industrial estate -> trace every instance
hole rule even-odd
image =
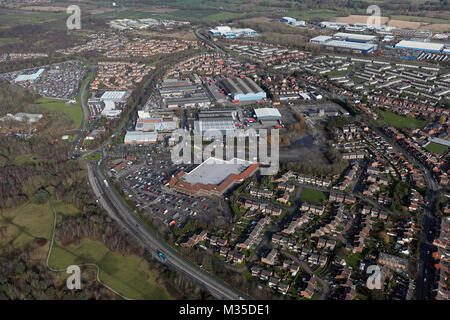
[[[53,41],[47,49],[28,39],[20,27],[12,25],[8,39],[0,29],[0,257],[0,299],[101,299],[344,300],[449,300],[450,207],[450,23],[438,17],[402,20],[383,16],[380,24],[370,24],[367,15],[330,16],[331,9],[308,15],[281,7],[248,16],[232,3],[212,1],[217,7],[187,9],[173,4],[142,4],[147,10],[134,12],[117,2],[105,7],[94,0],[79,4],[89,13],[80,30],[62,31],[70,40],[62,40],[50,23],[38,24]],[[99,272],[82,267],[83,289],[74,292],[64,287],[56,274],[70,265],[95,265]],[[58,6],[58,2],[37,0],[26,4],[39,11]],[[29,11],[21,1],[0,1],[2,8]],[[267,174],[265,158],[274,156],[278,155],[275,173]],[[372,282],[373,267],[380,271],[378,282]],[[448,2],[440,4],[444,12],[450,13]],[[48,20],[59,13],[46,10]],[[257,144],[258,156],[250,153]],[[66,272],[58,273],[65,280]]]

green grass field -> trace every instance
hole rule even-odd
[[[0,227],[6,227],[6,236],[0,239],[0,251],[7,243],[11,243],[15,247],[20,248],[24,248],[31,245],[36,238],[44,238],[48,240],[51,238],[51,234],[53,221],[53,215],[49,204],[40,205],[28,203],[17,208],[0,211]],[[45,257],[48,249],[48,244],[36,250],[36,253],[39,258]]]
[[[171,297],[165,288],[157,284],[153,279],[154,276],[145,260],[136,256],[129,256],[125,257],[117,253],[109,251],[103,244],[84,239],[79,246],[67,246],[63,247],[58,244],[54,246],[49,263],[53,267],[59,269],[64,269],[70,265],[79,265],[85,263],[96,263],[100,268],[100,279],[106,284],[128,298],[137,299],[166,300],[171,299]]]
[[[420,119],[410,118],[403,116],[398,115],[392,112],[382,111],[377,112],[380,114],[381,118],[377,121],[379,125],[384,125],[392,126],[399,129],[406,128],[414,129],[415,128],[422,128],[426,125],[424,121]]]
[[[323,192],[311,189],[305,188],[302,191],[301,196],[301,200],[305,202],[309,202],[321,204],[322,203],[327,199],[326,195]]]
[[[428,144],[425,149],[429,151],[430,152],[438,154],[442,154],[447,151],[448,147],[446,147],[446,146],[431,142],[431,143]]]
[[[78,102],[74,104],[66,104],[65,100],[46,98],[39,98],[37,101],[37,106],[44,108],[50,111],[62,112],[68,116],[69,116],[73,123],[75,128],[79,128],[81,126],[82,118],[82,113],[81,104]]]
[[[24,13],[10,14],[0,14],[0,26],[4,26],[23,25],[29,24],[31,25],[43,23],[56,20],[62,20],[67,18],[69,16],[64,12],[59,13],[45,12],[33,13],[21,11]]]

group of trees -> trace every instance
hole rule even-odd
[[[66,283],[60,279],[59,273],[50,271],[43,262],[31,258],[34,248],[22,249],[18,249],[9,244],[4,248],[0,258],[0,300],[14,299],[37,300],[54,300],[67,299],[71,300],[100,299],[117,299],[117,296],[96,281],[96,269],[89,272],[82,272],[81,282],[83,290],[70,290],[66,287]]]
[[[308,174],[327,176],[340,174],[348,167],[349,163],[347,160],[343,160],[341,155],[337,149],[329,148],[325,154],[325,156],[329,163],[313,162],[304,163],[298,162],[289,162],[281,164],[281,168],[301,173]]]
[[[79,162],[67,160],[69,148],[66,144],[59,142],[53,143],[48,141],[42,137],[34,137],[29,140],[24,140],[14,137],[8,136],[2,138],[2,142],[0,145],[0,155],[4,163],[0,168],[0,208],[15,207],[27,201],[32,200],[41,203],[51,196],[57,199],[67,199],[67,201],[75,201],[73,194],[82,182],[83,173]]]

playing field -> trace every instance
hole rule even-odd
[[[430,152],[438,154],[443,154],[446,150],[447,152],[448,147],[446,147],[446,146],[431,142],[424,148]]]
[[[381,117],[377,122],[381,125],[385,125],[392,126],[399,129],[406,128],[412,129],[417,128],[422,128],[425,126],[425,122],[422,120],[398,115],[392,112],[383,111],[379,111],[379,113]]]

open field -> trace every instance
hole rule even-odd
[[[215,22],[222,21],[239,18],[244,17],[247,13],[241,12],[218,11],[213,9],[209,10],[207,9],[205,10],[178,10],[170,14],[172,17],[179,19],[183,19],[187,20],[192,19],[198,19],[207,22]]]
[[[450,23],[448,20],[430,17],[413,16],[403,15],[394,15],[390,18],[394,20],[410,21],[428,23]]]
[[[49,12],[41,12],[37,13],[33,12],[24,11],[20,14],[0,14],[0,26],[8,26],[8,27],[16,25],[24,25],[28,24],[32,25],[51,21],[65,19],[68,15],[64,12],[57,13]]]
[[[6,234],[4,237],[0,237],[0,251],[7,243],[11,243],[14,247],[23,248],[30,246],[36,238],[44,238],[50,241],[53,221],[53,215],[49,203],[41,205],[27,203],[17,208],[0,211],[0,227],[6,227]],[[48,250],[49,242],[44,246],[36,249],[36,257],[43,259],[46,255]]]
[[[425,126],[425,122],[423,120],[411,118],[406,117],[398,115],[392,112],[380,111],[379,112],[379,113],[381,117],[378,121],[377,119],[378,124],[383,125],[383,124],[387,125],[392,126],[398,129],[405,128],[411,128],[409,129],[418,128],[422,128]]]
[[[66,7],[50,6],[25,6],[20,8],[22,9],[20,10],[33,11],[52,12],[65,12],[67,8]]]
[[[425,149],[429,151],[430,152],[438,154],[443,154],[446,150],[447,152],[448,147],[446,147],[446,146],[431,142],[431,143],[428,144]]]
[[[318,9],[313,9],[306,11],[296,10],[292,10],[285,13],[284,15],[287,15],[297,19],[306,20],[317,18],[326,19],[331,19],[336,17],[337,15],[337,11],[332,10]]]
[[[302,190],[301,197],[301,201],[306,202],[318,203],[319,204],[323,203],[327,198],[325,194],[323,192],[311,189],[305,188]]]
[[[84,239],[78,247],[74,245],[63,247],[58,244],[54,246],[49,263],[53,268],[64,269],[70,265],[79,265],[85,263],[96,263],[100,268],[100,279],[115,290],[129,298],[138,299],[166,300],[171,298],[166,289],[162,286],[158,285],[154,279],[155,275],[149,268],[148,263],[142,258],[135,256],[131,256],[125,257],[117,253],[110,252],[107,248],[100,243]]]
[[[435,23],[431,24],[424,25],[419,29],[424,29],[429,30],[435,32],[450,32],[450,24],[444,24],[438,23],[434,24]]]
[[[387,25],[390,26],[398,28],[407,29],[418,29],[422,26],[422,22],[406,21],[402,20],[390,19]]]
[[[65,100],[46,98],[40,98],[37,102],[37,106],[44,108],[50,111],[62,112],[68,116],[69,116],[73,123],[75,128],[79,128],[81,126],[82,118],[82,111],[80,103],[78,102],[74,104],[66,104]]]
[[[422,29],[434,31],[439,32],[444,32],[450,30],[450,24],[448,20],[438,18],[428,17],[413,16],[401,15],[394,15],[390,16],[384,16],[380,17],[380,24],[386,24],[389,26],[406,29]],[[367,23],[369,16],[367,15],[350,15],[346,17],[338,17],[334,20],[338,22],[343,22],[352,24],[357,23]]]
[[[342,22],[351,24],[358,23],[367,23],[368,19],[371,16],[365,15],[350,15],[346,17],[337,17],[335,20],[338,22]],[[389,17],[381,16],[380,17],[380,22],[381,24],[385,24],[389,19]]]

